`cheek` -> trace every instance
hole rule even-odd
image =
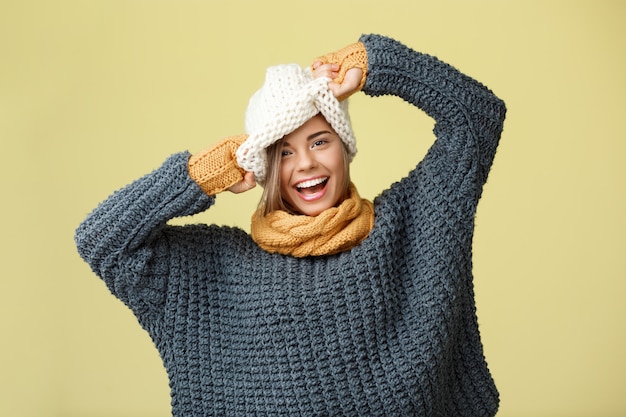
[[[338,154],[333,155],[332,162],[331,161],[333,171],[334,171],[336,175],[339,175],[344,176],[345,166],[342,152]]]
[[[285,191],[288,187],[289,186],[290,174],[289,164],[283,161],[280,166],[279,175],[279,182],[281,190],[281,191]]]

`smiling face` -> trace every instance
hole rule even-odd
[[[297,129],[284,137],[280,150],[280,189],[283,200],[290,209],[300,214],[315,216],[327,209],[341,203],[345,198],[349,181],[344,144],[322,115],[317,115]]]

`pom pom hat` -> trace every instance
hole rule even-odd
[[[251,97],[246,111],[245,126],[248,137],[236,152],[238,165],[245,170],[254,173],[257,182],[264,184],[267,166],[266,148],[301,126],[318,113],[322,114],[346,146],[351,161],[357,152],[356,144],[349,117],[347,100],[339,102],[328,87],[329,78],[323,77],[314,79],[310,68],[302,68],[296,64],[286,64],[267,68],[264,85]]]

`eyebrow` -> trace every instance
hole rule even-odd
[[[320,131],[312,134],[307,137],[307,141],[309,141],[316,138],[317,137],[324,134],[329,134],[332,132],[325,130],[324,131]]]
[[[319,136],[326,134],[332,134],[332,132],[327,130],[323,130],[314,133],[310,135],[305,139],[308,141],[310,141],[318,137]],[[283,140],[283,146],[289,146],[289,143],[285,140]]]

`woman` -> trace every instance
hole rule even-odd
[[[500,138],[506,106],[490,90],[433,57],[416,52],[390,38],[364,34],[358,43],[315,61],[312,73],[283,65],[269,70],[263,87],[252,97],[246,116],[247,135],[231,138],[191,157],[187,152],[171,156],[160,168],[110,196],[80,225],[75,236],[79,252],[115,295],[131,308],[158,348],[170,380],[174,416],[208,415],[494,416],[498,408],[498,394],[484,359],[476,318],[472,284],[471,249],[475,210]],[[360,198],[346,167],[357,151],[344,98],[359,90],[371,96],[394,94],[434,117],[436,142],[411,173],[377,197],[373,205]],[[264,185],[264,197],[252,220],[251,236],[237,228],[209,225],[170,226],[165,223],[174,217],[195,214],[210,207],[220,191],[244,192],[257,182]]]

